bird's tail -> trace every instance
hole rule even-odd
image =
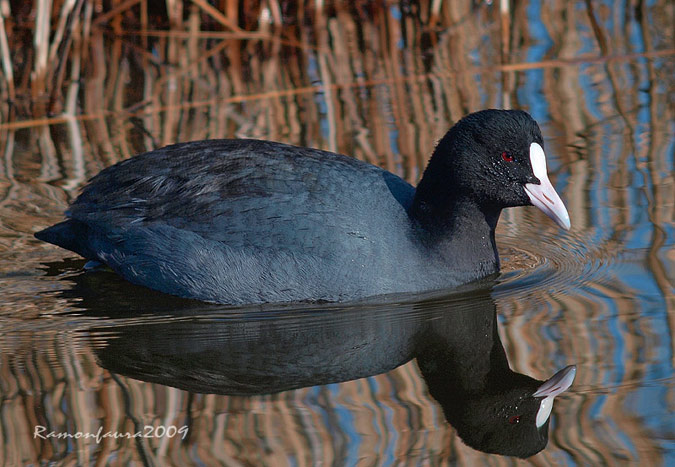
[[[79,254],[85,258],[95,260],[97,255],[91,251],[88,245],[88,240],[91,235],[91,228],[86,224],[76,220],[69,219],[37,232],[33,235],[38,239],[50,243]]]

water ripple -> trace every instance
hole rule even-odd
[[[570,232],[562,235],[558,232],[545,232],[531,241],[523,241],[522,236],[505,235],[500,237],[500,247],[502,263],[502,272],[495,290],[500,296],[510,296],[522,293],[526,290],[542,290],[553,291],[557,294],[564,294],[574,289],[585,288],[595,289],[600,285],[609,283],[612,275],[610,271],[614,269],[621,253],[621,249],[611,241],[600,243],[593,239],[591,230],[582,232]]]

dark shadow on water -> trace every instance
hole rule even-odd
[[[62,292],[83,315],[101,317],[101,326],[89,329],[100,364],[109,371],[144,381],[176,387],[191,392],[246,396],[275,393],[300,388],[347,381],[385,373],[415,358],[434,400],[440,403],[448,421],[467,444],[480,451],[527,458],[542,450],[548,442],[548,418],[537,427],[537,415],[547,393],[534,398],[535,391],[570,383],[574,371],[571,366],[545,383],[511,370],[497,330],[496,306],[491,294],[493,282],[459,293],[416,301],[348,305],[310,304],[279,306],[227,307],[181,299],[132,285],[110,272],[63,273],[82,265],[73,262],[46,265],[48,274],[63,275],[63,280],[74,282],[74,286]]]

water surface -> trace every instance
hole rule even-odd
[[[555,400],[547,448],[524,462],[571,465],[608,464],[675,465],[675,347],[674,106],[673,8],[666,0],[638,4],[581,2],[520,2],[506,23],[506,40],[497,6],[481,3],[465,11],[446,1],[436,17],[427,8],[395,3],[369,8],[284,11],[285,29],[260,26],[260,37],[226,36],[195,8],[185,10],[184,23],[163,29],[174,33],[141,35],[131,19],[93,30],[84,45],[75,41],[68,56],[62,88],[32,93],[29,77],[32,37],[18,26],[10,36],[17,95],[10,106],[3,86],[0,179],[0,455],[3,464],[137,462],[161,465],[349,465],[514,463],[515,459],[481,452],[463,443],[422,376],[416,358],[427,331],[464,316],[497,321],[499,340],[511,369],[542,381],[570,363],[578,367],[572,388]],[[380,165],[415,184],[435,143],[461,115],[486,107],[522,108],[531,112],[544,131],[551,180],[569,208],[573,229],[565,233],[533,207],[505,210],[496,233],[503,264],[501,275],[493,282],[427,296],[401,296],[362,305],[220,307],[177,299],[129,285],[109,272],[82,273],[83,262],[72,254],[35,240],[31,233],[55,222],[86,180],[103,168],[139,152],[178,141],[222,137],[257,137],[336,151]],[[64,433],[141,432],[151,427],[155,436],[132,439],[43,439],[34,435],[37,426]],[[177,30],[207,31],[188,37]]]

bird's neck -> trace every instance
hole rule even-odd
[[[415,197],[409,211],[409,215],[418,228],[421,241],[457,270],[466,270],[466,275],[476,278],[499,272],[499,258],[495,240],[495,229],[502,209],[481,206],[468,197],[454,192],[450,187],[430,187],[423,185],[424,179],[418,187]]]

